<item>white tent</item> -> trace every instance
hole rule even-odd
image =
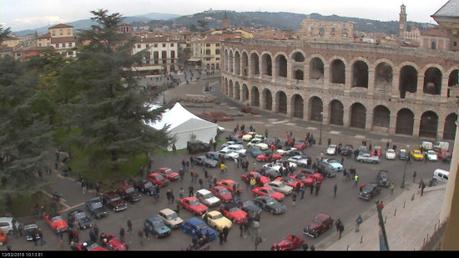
[[[184,108],[181,104],[177,102],[174,107],[164,112],[161,119],[149,124],[152,127],[158,130],[162,129],[167,125],[169,125],[168,132],[170,136],[175,136],[176,141],[175,143],[176,149],[183,149],[187,147],[187,142],[193,139],[207,143],[217,135],[217,131],[218,125],[200,118],[196,116]]]

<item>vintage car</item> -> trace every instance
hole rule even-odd
[[[303,173],[299,173],[295,175],[290,175],[289,178],[291,178],[295,180],[300,181],[304,186],[309,187],[313,186],[316,180],[316,179],[314,176]]]
[[[151,181],[145,179],[141,179],[134,183],[134,186],[137,190],[138,191],[144,194],[149,196],[153,196],[156,190],[156,188]]]
[[[333,224],[333,220],[328,214],[322,213],[317,213],[319,214],[315,215],[311,223],[304,228],[303,233],[308,236],[311,237],[316,238],[331,228]]]
[[[285,197],[285,195],[272,189],[271,187],[267,186],[264,186],[260,187],[256,187],[252,189],[252,192],[257,196],[268,196],[276,200],[277,201],[282,201]]]
[[[425,152],[425,157],[426,155],[427,160],[432,161],[436,161],[438,160],[438,156],[436,152],[433,150],[429,150]]]
[[[196,197],[192,196],[191,197],[187,197],[178,199],[179,204],[181,205],[187,210],[196,215],[202,215],[207,212],[208,208],[208,207],[201,203]]]
[[[341,149],[340,155],[341,154],[343,156],[351,156],[353,153],[354,149],[352,145],[346,144],[348,145],[343,146]]]
[[[222,205],[220,208],[220,212],[226,217],[235,223],[240,224],[241,224],[247,221],[248,217],[248,216],[247,212],[246,212],[233,203],[227,203],[229,204]]]
[[[259,185],[263,185],[271,181],[270,178],[267,177],[260,174],[259,172],[255,171],[249,171],[249,172],[242,174],[241,177],[242,180],[247,183],[250,183],[250,180],[253,178],[257,179],[258,178]]]
[[[302,150],[306,149],[306,148],[308,144],[304,142],[306,141],[302,140],[299,140],[297,141],[296,141],[293,147],[298,150]]]
[[[263,139],[259,138],[254,138],[249,142],[247,143],[247,147],[256,147],[262,150],[268,150],[269,148],[268,144],[265,143]]]
[[[388,176],[388,171],[386,170],[379,170],[376,177],[376,182],[378,186],[383,187],[389,187],[391,183]]]
[[[87,242],[78,243],[72,246],[71,249],[75,251],[110,251],[97,242],[85,241]]]
[[[92,198],[86,202],[86,208],[91,216],[92,216],[97,219],[98,219],[109,216],[108,215],[108,211],[106,207],[105,207],[103,203],[103,199],[100,197],[95,197],[93,198]]]
[[[210,151],[206,153],[205,156],[210,159],[218,161],[220,161],[221,154],[218,152]]]
[[[169,184],[169,180],[167,180],[164,176],[159,173],[155,172],[150,172],[147,176],[147,180],[148,180],[154,184],[160,187],[164,187],[168,185]]]
[[[210,168],[214,168],[217,167],[218,162],[216,160],[210,159],[203,155],[198,156],[193,158],[193,163],[197,165]]]
[[[158,215],[163,221],[166,225],[173,229],[180,227],[183,222],[183,219],[178,216],[176,212],[168,208],[166,208],[159,211]]]
[[[195,154],[210,151],[211,146],[210,145],[210,144],[199,141],[195,141],[191,142],[187,142],[187,150],[189,154]]]
[[[207,223],[210,226],[221,232],[225,227],[229,229],[231,228],[232,224],[231,220],[230,220],[224,216],[221,212],[214,210],[215,211],[210,211],[203,215],[203,221]]]
[[[15,221],[15,219],[12,217],[0,217],[0,230],[8,234],[12,233],[13,231],[14,226],[13,225],[13,221]],[[16,228],[19,228],[20,223],[17,222],[17,219],[16,221]]]
[[[285,213],[287,210],[286,206],[283,204],[268,196],[259,196],[254,199],[254,203],[263,210],[271,213],[275,215],[279,215]]]
[[[389,160],[395,160],[396,156],[397,156],[395,150],[393,149],[388,149],[385,154],[386,159]]]
[[[374,156],[370,155],[370,153],[363,152],[359,152],[359,153],[356,159],[359,162],[365,163],[376,164],[380,162],[379,156]]]
[[[262,154],[264,153],[260,148],[256,147],[252,147],[248,149],[248,152],[252,158],[256,158],[257,156]]]
[[[245,157],[246,155],[247,150],[245,149],[243,145],[239,144],[234,144],[225,147],[220,150],[220,152],[234,152],[239,154],[240,156]]]
[[[242,203],[242,205],[241,209],[247,213],[249,218],[259,218],[263,210],[253,201],[251,200],[247,200]]]
[[[141,200],[142,199],[142,195],[136,190],[134,186],[125,181],[118,186],[117,192],[123,199],[131,203],[135,203]]]
[[[144,223],[144,227],[149,233],[157,238],[161,238],[169,236],[171,233],[171,229],[167,226],[166,225],[163,220],[160,216],[153,216],[147,219],[146,219]]]
[[[407,150],[405,149],[400,149],[399,154],[399,159],[402,160],[409,160],[410,158],[410,156]]]
[[[205,189],[201,189],[197,191],[195,195],[198,200],[202,203],[208,207],[216,207],[220,205],[221,203],[220,199],[214,196],[209,190]]]
[[[447,163],[451,162],[452,157],[452,153],[450,151],[446,150],[439,150],[437,153],[438,160],[440,160]]]
[[[299,167],[301,167],[306,168],[310,162],[309,158],[307,156],[303,155],[295,155],[297,156],[292,156],[286,160],[292,163],[294,163]]]
[[[302,169],[301,172],[302,173],[315,179],[313,180],[315,181],[319,181],[317,182],[321,183],[325,180],[324,175],[319,172],[315,170],[307,169]]]
[[[100,236],[102,246],[106,248],[111,251],[127,251],[128,249],[128,245],[124,242],[119,239],[115,236],[111,234],[109,234],[101,233],[101,238]]]
[[[221,200],[221,202],[226,203],[231,202],[233,199],[232,193],[225,187],[220,185],[213,186],[210,190],[215,196]]]
[[[421,161],[424,160],[424,154],[420,151],[422,150],[417,149],[413,149],[410,153],[410,154],[412,158],[413,159],[417,161]]]
[[[123,200],[119,194],[113,191],[111,191],[103,194],[102,199],[103,197],[103,204],[114,211],[117,212],[123,211],[127,209],[127,202]]]
[[[370,200],[375,196],[381,193],[381,188],[376,184],[370,183],[372,184],[369,184],[363,185],[362,190],[359,194],[359,198],[369,201]]]
[[[328,178],[336,177],[336,173],[342,172],[344,168],[340,162],[334,159],[321,159],[323,160],[319,160],[318,167],[318,171]]]
[[[274,180],[264,185],[270,187],[275,191],[282,193],[285,195],[290,195],[293,191],[293,187],[290,186],[278,180]]]
[[[0,228],[0,246],[6,245],[8,242],[8,234],[2,230]]]
[[[177,181],[180,177],[179,173],[172,170],[172,169],[165,167],[161,167],[163,168],[159,168],[159,173],[163,176],[168,180],[172,182]]]
[[[282,159],[282,155],[277,153],[270,154],[268,153],[262,153],[256,157],[256,160],[260,162],[268,162]]]
[[[204,221],[196,217],[192,217],[190,218],[185,220],[183,224],[181,226],[181,231],[193,237],[198,239],[202,237],[207,237],[208,241],[212,241],[216,239],[217,237],[217,232],[206,224]]]
[[[302,181],[295,178],[288,176],[284,176],[286,177],[278,177],[274,179],[274,181],[278,181],[282,182],[291,187],[294,189],[298,187],[300,187],[300,188],[304,186],[304,183]]]
[[[48,224],[53,231],[57,233],[64,232],[66,232],[68,229],[68,225],[66,221],[60,216],[59,215],[53,216],[46,214],[44,214],[43,217],[44,221]]]
[[[226,189],[232,193],[234,192],[234,189],[239,190],[240,190],[240,188],[239,183],[231,179],[222,179],[218,181],[217,180],[216,186],[222,186],[226,188]],[[242,176],[241,177],[242,179]]]
[[[329,155],[336,155],[337,150],[337,146],[338,145],[332,144],[331,145],[330,144],[326,150],[326,154]]]
[[[27,241],[33,241],[34,238],[34,236],[36,240],[40,239],[39,228],[37,224],[33,223],[27,223],[29,224],[24,224],[23,231],[24,229],[24,234]]]
[[[284,239],[277,243],[274,243],[271,248],[271,251],[292,251],[302,247],[302,246],[304,242],[304,237],[291,234]]]
[[[68,214],[68,224],[72,229],[76,221],[77,228],[83,230],[86,229],[91,228],[93,225],[89,216],[83,210],[79,209],[73,211]]]

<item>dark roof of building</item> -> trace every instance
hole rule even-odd
[[[431,16],[440,17],[459,17],[459,0],[450,0],[446,3],[433,15]]]
[[[56,38],[51,38],[51,42],[52,44],[57,43],[61,43],[74,42],[76,41],[75,37],[58,37]]]
[[[73,26],[65,24],[61,24],[63,23],[59,24],[49,27],[48,29],[64,28],[73,28]]]
[[[48,33],[41,35],[37,38],[40,39],[50,39],[50,34]]]

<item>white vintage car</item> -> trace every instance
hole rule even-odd
[[[267,150],[269,148],[268,144],[264,143],[264,141],[260,138],[254,138],[248,143],[247,144],[248,147],[254,147],[252,146],[260,148],[262,150]]]
[[[425,155],[426,155],[426,158],[430,161],[437,161],[438,159],[437,153],[433,150],[428,150]]]
[[[395,160],[396,157],[396,153],[394,149],[388,149],[385,154],[387,160]]]
[[[280,192],[286,195],[290,195],[292,193],[293,189],[291,186],[285,184],[284,182],[278,181],[274,180],[276,181],[272,181],[264,185],[270,187],[274,190],[278,192]]]
[[[336,155],[336,152],[337,146],[333,144],[331,145],[329,145],[326,151],[326,154],[329,155]]]

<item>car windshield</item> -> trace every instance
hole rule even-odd
[[[162,172],[166,174],[173,172],[172,171],[171,169],[170,169],[166,169]]]
[[[76,219],[81,219],[86,217],[86,214],[83,212],[79,212],[74,215]]]
[[[53,222],[60,220],[62,220],[62,217],[60,216],[56,216],[51,219]]]
[[[172,220],[177,218],[178,217],[176,213],[172,213],[170,214],[169,214],[165,217],[169,220]]]
[[[277,203],[273,200],[269,200],[266,202],[268,203],[266,204],[271,206],[276,204]]]
[[[431,150],[427,151],[427,154],[436,154],[435,151]]]
[[[329,148],[336,148],[336,145],[329,145]]]
[[[219,219],[223,217],[223,215],[221,214],[214,214],[212,217],[212,219]]]
[[[133,193],[135,191],[133,187],[129,187],[125,190],[126,192],[127,193]]]
[[[239,210],[240,209],[236,207],[232,207],[228,210],[231,212],[235,212]]]
[[[150,181],[148,181],[144,183],[144,187],[146,188],[150,188],[154,186],[153,185]]]
[[[101,208],[103,206],[101,202],[93,202],[91,206],[92,206],[93,209]]]
[[[111,198],[110,199],[111,202],[115,202],[120,200],[120,197],[119,196],[115,196]]]
[[[162,221],[160,220],[154,220],[153,222],[153,226],[156,227],[162,227],[163,225]]]
[[[395,151],[391,149],[386,152],[388,153],[394,153]]]
[[[200,202],[198,200],[194,199],[192,199],[191,201],[190,199],[190,203],[189,201],[190,205],[195,206],[200,205]]]
[[[35,224],[32,224],[24,226],[24,230],[28,231],[32,231],[38,228],[39,227]]]
[[[208,193],[201,196],[205,199],[213,198],[212,197],[214,196],[210,193]]]
[[[227,194],[230,192],[225,188],[219,188],[218,191],[221,195]]]

